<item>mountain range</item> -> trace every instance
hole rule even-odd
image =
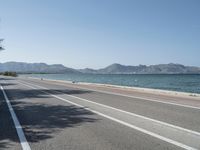
[[[56,64],[50,65],[43,63],[33,63],[17,62],[8,62],[4,63],[0,63],[0,72],[11,71],[13,71],[19,73],[75,73],[79,72],[74,69],[63,66],[65,65],[60,64]]]
[[[82,69],[76,69],[65,67],[64,65],[60,64],[56,64],[50,65],[43,63],[35,63],[15,62],[8,62],[4,63],[0,63],[0,72],[10,71],[14,71],[18,73],[79,73],[100,74],[200,74],[200,67],[188,66],[183,66],[185,65],[171,63],[167,64],[149,65],[150,66],[143,65],[133,66],[129,66],[118,64],[117,63],[113,64],[101,69],[92,69],[88,68]]]

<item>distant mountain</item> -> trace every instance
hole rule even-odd
[[[179,64],[169,63],[171,64],[164,64],[145,66],[147,65],[131,66],[127,66],[115,63],[105,68],[100,69],[96,70],[90,69],[88,68],[80,70],[79,71],[83,73],[90,73],[107,74],[200,74],[200,68],[198,67],[186,66]]]
[[[146,67],[145,65],[133,66],[126,66],[119,64],[113,64],[109,66],[108,67],[101,69],[98,70],[99,73],[104,73],[113,74],[111,73],[120,74],[134,74],[138,72],[142,72]]]
[[[200,74],[200,68],[198,67],[186,66],[179,64],[169,63],[171,64],[163,64],[146,66],[146,65],[131,66],[127,66],[119,64],[116,63],[101,69],[92,69],[88,68],[84,69],[79,69],[79,70],[66,67],[64,65],[58,64],[50,65],[43,63],[35,63],[15,62],[7,62],[5,63],[0,63],[0,72],[10,71],[14,71],[20,73],[71,73],[100,74]]]
[[[70,68],[68,68],[60,64],[48,65],[44,63],[32,63],[16,62],[7,62],[5,63],[0,63],[0,72],[10,71],[14,71],[20,73],[69,73],[67,72],[73,73],[77,73],[78,71],[74,69]]]
[[[98,73],[98,70],[87,68],[83,69],[79,69],[78,71],[82,73],[87,73],[94,74]]]

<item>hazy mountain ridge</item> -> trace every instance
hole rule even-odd
[[[65,67],[64,65],[58,64],[49,65],[44,63],[33,63],[17,62],[7,62],[5,63],[0,63],[0,72],[9,71],[14,71],[20,73],[65,73],[69,72],[76,73],[79,72],[74,69]]]
[[[200,74],[200,67],[186,66],[179,64],[170,63],[168,64],[162,64],[146,66],[147,65],[129,66],[118,64],[116,63],[101,69],[92,69],[88,68],[82,69],[76,69],[65,67],[64,65],[60,64],[56,64],[50,65],[43,63],[35,63],[15,62],[8,62],[4,63],[0,63],[0,72],[10,71],[14,71],[20,73],[80,73],[101,74]]]
[[[127,66],[115,63],[105,68],[100,69],[96,70],[90,69],[89,68],[80,70],[78,71],[85,73],[90,73],[107,74],[200,74],[200,68],[198,67],[189,66],[185,66],[180,64],[176,64],[172,63],[168,64],[164,64],[145,66],[147,65],[131,66]]]

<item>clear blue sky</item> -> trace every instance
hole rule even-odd
[[[173,62],[188,65],[200,66],[200,0],[106,0],[16,0],[0,0],[0,37],[5,38],[4,45],[6,50],[0,53],[0,62],[12,61],[35,62],[45,62],[50,64],[57,63],[61,63],[69,67],[80,68],[90,67],[93,68],[100,68],[113,63],[119,63],[127,65],[134,65],[143,64],[147,65]]]

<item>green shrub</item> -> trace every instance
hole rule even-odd
[[[17,77],[17,73],[15,72],[11,72],[5,71],[7,72],[2,73],[2,75],[7,76]]]

